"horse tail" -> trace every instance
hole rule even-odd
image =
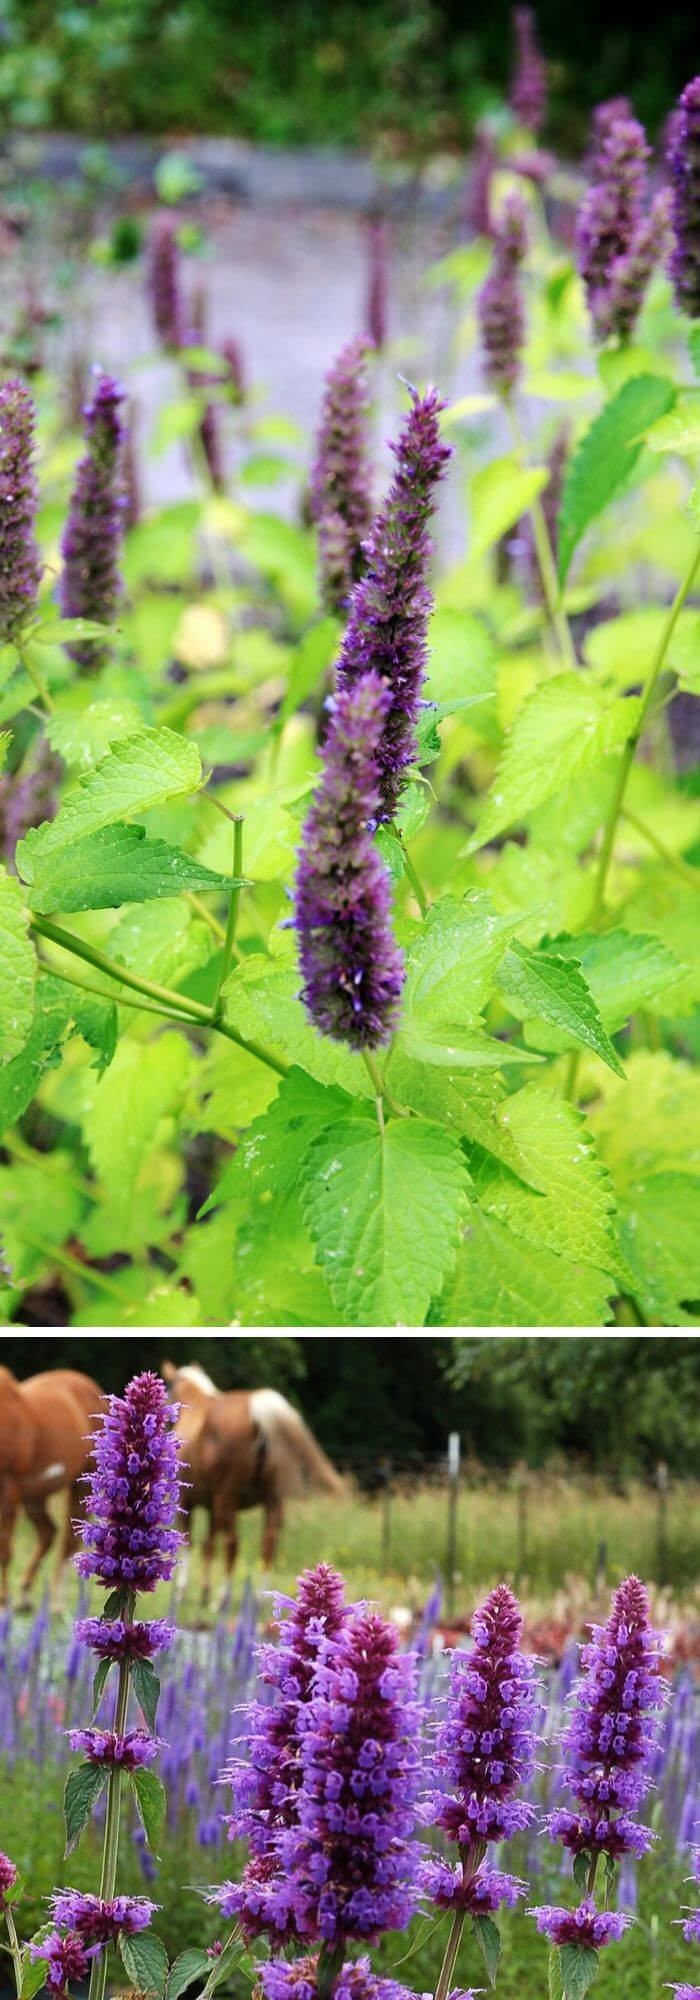
[[[264,1437],[270,1459],[277,1473],[283,1492],[292,1493],[308,1485],[338,1497],[345,1492],[344,1482],[296,1409],[277,1390],[259,1389],[250,1393],[250,1410],[253,1421],[258,1425]]]

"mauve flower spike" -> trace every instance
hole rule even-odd
[[[38,491],[33,459],[34,435],[34,406],[30,394],[19,380],[11,379],[0,386],[0,637],[3,641],[11,638],[35,607],[41,569],[34,528],[38,497]]]
[[[507,400],[511,396],[519,378],[525,329],[523,304],[519,273],[526,250],[525,210],[517,197],[510,197],[493,232],[494,245],[491,268],[478,296],[477,306],[485,374],[490,388]]]
[[[672,194],[672,219],[674,243],[671,261],[671,273],[679,307],[693,319],[700,318],[700,75],[689,82],[681,95],[674,119],[668,162]]]
[[[85,410],[85,454],[78,464],[68,518],[62,542],[63,567],[59,588],[62,613],[66,619],[83,618],[107,625],[113,621],[121,593],[119,557],[125,522],[125,500],[119,473],[124,432],[120,412],[125,393],[109,375],[100,375],[92,400]],[[88,670],[95,671],[107,660],[109,648],[103,639],[81,641],[69,647],[70,655]]]
[[[325,609],[338,613],[345,607],[351,587],[360,578],[364,565],[363,544],[371,526],[372,514],[367,459],[368,445],[367,430],[368,388],[366,368],[366,343],[356,339],[342,349],[327,376],[310,485],[310,512],[318,527],[321,593]]]

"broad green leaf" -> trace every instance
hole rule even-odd
[[[63,619],[48,619],[33,627],[31,637],[35,643],[46,644],[73,644],[103,637],[112,638],[114,627],[85,618],[76,617]]]
[[[81,1233],[87,1207],[85,1195],[74,1184],[75,1163],[73,1155],[58,1148],[51,1153],[49,1166],[45,1156],[37,1155],[36,1162],[12,1159],[11,1165],[0,1169],[0,1236],[16,1285],[32,1285],[51,1265],[52,1252]]]
[[[529,1185],[545,1191],[545,1184],[531,1161],[526,1162],[515,1143],[509,1124],[510,1099],[500,1076],[491,1070],[430,1067],[399,1051],[392,1062],[389,1080],[399,1102],[414,1109],[427,1118],[437,1118],[453,1131],[494,1156]]]
[[[422,1026],[453,1021],[476,1024],[492,992],[497,967],[520,920],[498,915],[486,893],[475,890],[462,899],[447,895],[433,905],[406,953],[406,979],[404,993],[404,1017]]]
[[[93,1717],[97,1714],[105,1686],[113,1663],[108,1658],[102,1658],[98,1662],[93,1679],[92,1696],[92,1705]]]
[[[71,846],[73,842],[121,819],[133,817],[172,798],[193,792],[201,783],[201,763],[195,743],[166,728],[152,728],[116,743],[92,770],[81,777],[76,787],[67,795],[55,819],[28,833],[22,845],[25,868],[31,864],[36,873],[40,859]]]
[[[84,1763],[69,1772],[64,1789],[64,1812],[66,1832],[65,1854],[69,1855],[77,1845],[83,1830],[94,1810],[95,1805],[108,1780],[109,1772],[105,1765]]]
[[[637,1281],[636,1297],[647,1323],[654,1325],[697,1325],[700,1312],[700,1175],[669,1171],[644,1177],[621,1204],[620,1214],[622,1247]]]
[[[125,697],[107,697],[87,704],[81,697],[85,695],[85,687],[72,688],[70,694],[46,720],[46,735],[51,746],[71,769],[84,771],[99,762],[115,741],[130,737],[142,727],[142,717],[135,702]]]
[[[679,971],[677,979],[665,987],[663,1012],[671,1019],[692,1014],[700,1001],[700,896],[692,884],[679,879],[665,863],[646,870],[638,891],[619,911],[622,924],[632,933],[638,932],[658,938],[678,961]]]
[[[60,1047],[69,1032],[67,1021],[70,1008],[70,988],[57,989],[59,983],[40,976],[36,989],[36,1006],[29,1036],[19,1053],[0,1070],[0,1135],[18,1120],[32,1101],[45,1070],[57,1060]]]
[[[621,749],[637,725],[640,703],[634,696],[607,701],[599,689],[574,672],[558,675],[536,687],[518,712],[475,832],[465,851],[470,855],[514,823],[522,821],[578,774],[590,769]]]
[[[421,711],[416,728],[416,764],[421,767],[432,761],[439,755],[441,747],[439,732],[439,724],[450,716],[456,714],[463,715],[466,711],[476,707],[492,697],[478,695],[466,696],[459,700],[427,706]]]
[[[592,629],[585,642],[585,656],[595,670],[619,691],[643,683],[666,632],[669,620],[668,608],[648,606],[605,621]],[[666,650],[665,665],[677,672],[683,684],[692,689],[695,680],[700,690],[700,612],[685,609],[677,619]]]
[[[597,1156],[585,1119],[571,1104],[533,1082],[511,1096],[505,1116],[520,1154],[536,1171],[545,1194],[535,1192],[490,1156],[473,1156],[471,1164],[476,1194],[483,1211],[531,1244],[553,1250],[572,1264],[584,1264],[618,1275],[622,1267],[615,1225],[615,1202],[608,1172]]]
[[[672,408],[677,391],[669,380],[655,375],[639,375],[624,383],[585,433],[568,464],[565,476],[557,532],[559,578],[564,583],[575,550],[591,522],[600,515],[614,496],[623,488],[634,469],[641,452],[645,434],[656,421]]]
[[[190,908],[183,900],[169,898],[146,905],[134,905],[121,915],[109,935],[109,953],[143,976],[169,986],[180,986],[195,971],[206,964],[216,947],[210,931],[202,921],[192,915]]]
[[[338,1123],[322,1133],[308,1152],[302,1171],[302,1202],[320,1262],[335,1301],[351,1325],[422,1325],[431,1297],[438,1292],[455,1254],[460,1225],[466,1209],[467,1177],[459,1141],[439,1126],[420,1119],[392,1119],[382,1132],[373,1114]]]
[[[202,418],[205,398],[200,394],[194,392],[171,401],[159,409],[153,429],[151,444],[154,457],[158,457],[173,444],[189,438],[198,427]]]
[[[558,1948],[554,1947],[549,1953],[548,1966],[548,2000],[563,2000],[563,1986],[561,1964],[561,1954]]]
[[[470,556],[474,559],[485,554],[516,521],[520,519],[548,483],[549,473],[546,467],[523,468],[515,454],[491,461],[473,477],[470,487]]]
[[[160,2000],[165,1992],[168,1973],[168,1957],[162,1942],[152,1930],[131,1936],[120,1931],[118,1947],[128,1978],[140,1994],[146,1996],[153,1994]]]
[[[196,1981],[200,1983],[206,1982],[212,1969],[212,1962],[204,1949],[188,1948],[181,1952],[172,1964],[168,1977],[166,1991],[166,2000],[180,2000],[180,1996]]]
[[[20,2000],[34,2000],[34,1997],[45,1983],[47,1968],[46,1960],[39,1958],[31,1959],[26,1947],[22,1954],[21,1962],[22,1966],[22,1977],[20,1995]]]
[[[429,1323],[447,1327],[573,1327],[605,1325],[610,1318],[609,1298],[614,1286],[599,1270],[570,1262],[545,1248],[527,1243],[506,1226],[478,1210],[473,1210],[453,1275]]]
[[[425,698],[437,704],[446,706],[470,696],[475,703],[475,713],[468,716],[469,725],[490,740],[498,740],[495,706],[497,655],[493,640],[484,622],[472,614],[446,608],[437,610],[430,621],[428,672],[424,687]]]
[[[565,2000],[584,2000],[598,1969],[598,1952],[594,1947],[578,1944],[567,1944],[561,1947],[560,1957],[561,1969]]]
[[[509,1065],[518,1066],[540,1060],[538,1052],[486,1034],[476,1028],[435,1024],[422,1029],[415,1019],[410,1018],[400,1032],[394,1047],[413,1060],[452,1071],[459,1069],[497,1071]]]
[[[127,1248],[138,1247],[148,1229],[148,1210],[142,1194],[150,1155],[156,1150],[161,1122],[173,1114],[182,1102],[192,1060],[187,1042],[179,1033],[169,1031],[150,1043],[147,1062],[140,1042],[122,1039],[110,1070],[96,1089],[84,1119],[84,1135],[94,1170],[108,1203],[111,1240],[122,1240]],[[168,1200],[169,1190],[166,1183],[162,1198]]]
[[[320,620],[309,629],[292,656],[288,684],[279,713],[279,724],[284,724],[315,691],[322,693],[323,677],[335,657],[341,637],[341,628],[338,621],[330,616]]]
[[[683,457],[695,457],[700,450],[700,402],[697,395],[685,396],[681,394],[677,399],[675,407],[656,421],[648,432],[646,440],[649,450],[659,454],[674,453]]]
[[[547,951],[532,951],[515,941],[505,955],[498,970],[497,983],[507,1002],[513,1002],[520,1018],[534,1017],[546,1021],[563,1032],[567,1042],[589,1047],[618,1075],[624,1075],[624,1070],[604,1028],[586,976],[574,959]]]
[[[501,1938],[499,1930],[492,1917],[485,1915],[476,1915],[473,1919],[474,1934],[483,1958],[490,1986],[495,1986],[497,1973],[501,1954]]]
[[[136,1659],[132,1665],[131,1680],[134,1694],[150,1731],[154,1734],[156,1729],[157,1711],[160,1692],[160,1681],[150,1661]]]
[[[29,919],[19,882],[0,867],[0,1064],[11,1062],[27,1041],[33,1018],[35,999],[36,959],[28,928]]]
[[[30,885],[29,900],[32,909],[45,914],[112,907],[177,896],[184,891],[203,891],[234,887],[237,883],[209,870],[192,857],[164,841],[147,839],[145,827],[133,823],[117,822],[81,838],[57,852],[33,854],[25,840],[18,844],[17,859],[18,869]]]
[[[288,1076],[282,1079],[273,1102],[261,1117],[257,1118],[241,1139],[218,1184],[205,1203],[201,1214],[205,1214],[224,1200],[253,1192],[257,1195],[291,1194],[298,1185],[304,1161],[314,1139],[327,1127],[352,1114],[357,1101],[338,1088],[324,1086],[298,1067],[293,1067]]]
[[[696,376],[700,376],[700,324],[694,322],[690,328],[688,336],[688,348],[691,361]]]
[[[167,1811],[167,1797],[163,1783],[154,1770],[147,1767],[138,1767],[130,1775],[139,1818],[146,1834],[148,1845],[153,1853],[158,1854]]]
[[[600,934],[588,931],[572,939],[556,939],[550,948],[564,958],[578,961],[605,1027],[612,1033],[617,1032],[640,1007],[648,1007],[683,976],[684,968],[660,938],[651,935],[631,934],[622,927]]]
[[[591,1855],[588,1851],[578,1852],[574,1858],[572,1871],[574,1882],[583,1897],[587,1896],[588,1890],[589,1873],[591,1865]]]
[[[271,965],[270,960],[256,954],[248,957],[231,975],[225,987],[227,1020],[247,1038],[261,1040],[322,1083],[337,1083],[355,1095],[369,1095],[371,1087],[361,1058],[344,1046],[319,1035],[308,1020],[299,996],[300,978],[296,969],[287,965]]]
[[[590,1115],[599,1154],[609,1168],[619,1197],[632,1199],[640,1182],[655,1174],[681,1171],[700,1175],[700,1074],[687,1063],[664,1052],[639,1051],[628,1056],[626,1084],[608,1078],[605,1100],[593,1106]]]

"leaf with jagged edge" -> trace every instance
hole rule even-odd
[[[79,839],[57,853],[29,856],[23,854],[25,843],[19,842],[17,860],[19,871],[29,883],[30,909],[45,914],[118,907],[123,905],[179,896],[185,891],[203,892],[241,887],[241,879],[227,878],[206,868],[195,859],[163,840],[147,838],[145,826],[128,822],[117,822]]]
[[[534,1192],[490,1156],[472,1157],[472,1170],[476,1195],[485,1214],[508,1226],[512,1233],[533,1245],[552,1250],[573,1264],[587,1264],[621,1278],[628,1275],[622,1258],[615,1223],[615,1199],[608,1172],[596,1155],[592,1136],[583,1115],[563,1098],[532,1083],[511,1095],[506,1116],[516,1144],[526,1161],[530,1158],[547,1190],[546,1194]]]
[[[607,700],[596,686],[574,672],[557,675],[534,688],[517,713],[475,832],[464,851],[469,856],[513,824],[522,822],[580,772],[585,772],[621,750],[638,724],[640,700],[633,696]]]
[[[600,1158],[606,1163],[619,1198],[633,1198],[640,1181],[653,1174],[680,1171],[700,1175],[700,1073],[686,1061],[664,1051],[633,1050],[627,1061],[627,1080],[624,1084],[606,1076],[606,1094],[590,1108],[589,1119]]]
[[[297,1066],[293,1066],[288,1076],[283,1078],[271,1106],[250,1125],[224,1169],[221,1179],[209,1195],[201,1211],[203,1216],[223,1201],[239,1196],[291,1194],[298,1185],[304,1161],[312,1143],[326,1127],[335,1125],[361,1107],[345,1091],[321,1084]]]
[[[201,762],[195,743],[165,727],[146,728],[115,743],[93,768],[82,776],[66,796],[55,818],[28,832],[21,844],[24,874],[34,873],[44,857],[71,846],[73,842],[125,818],[132,818],[175,797],[186,795],[200,787],[202,775]]]
[[[151,1930],[128,1936],[124,1931],[119,1933],[118,1948],[128,1977],[136,1991],[142,1996],[154,1994],[160,2000],[165,1991],[168,1974],[168,1956],[160,1938]]]
[[[700,1175],[672,1171],[646,1175],[620,1203],[621,1243],[636,1281],[633,1294],[649,1324],[697,1326],[700,1303]]]
[[[676,390],[672,382],[661,376],[642,374],[627,381],[609,401],[584,434],[567,465],[557,523],[558,572],[561,584],[565,580],[574,552],[591,522],[601,514],[615,495],[623,489],[634,470],[642,450],[645,432],[671,409],[676,397]]]
[[[616,1051],[604,1029],[595,1000],[579,963],[550,950],[530,950],[516,941],[505,954],[497,973],[497,984],[509,1005],[512,1001],[519,1018],[543,1020],[562,1032],[565,1045],[587,1046],[618,1075],[624,1076],[624,1070]]]
[[[392,1119],[382,1131],[373,1112],[342,1121],[325,1130],[312,1145],[302,1166],[302,1205],[321,1266],[334,1299],[350,1324],[423,1324],[432,1295],[439,1290],[456,1252],[460,1222],[466,1211],[468,1179],[460,1142],[438,1125],[419,1119]]]
[[[594,1947],[576,1943],[562,1945],[560,1952],[561,1971],[565,2000],[584,2000],[597,1973],[599,1954]]]
[[[479,1208],[473,1209],[456,1259],[455,1270],[440,1298],[434,1304],[427,1324],[445,1327],[573,1327],[606,1325],[612,1316],[608,1302],[616,1289],[606,1274],[587,1265],[577,1265],[547,1249],[527,1243],[504,1224],[484,1215]]]
[[[390,1082],[399,1102],[410,1107],[427,1118],[434,1117],[473,1144],[492,1154],[528,1184],[545,1190],[535,1162],[526,1161],[516,1145],[508,1123],[510,1098],[506,1093],[502,1078],[493,1071],[431,1069],[400,1052],[392,1062]]]
[[[612,1033],[618,1032],[639,1008],[665,1012],[663,997],[658,1008],[653,1004],[684,976],[686,968],[660,938],[651,934],[631,933],[621,926],[604,933],[584,932],[573,938],[556,938],[547,942],[544,950],[554,952],[558,957],[579,965],[605,1027]]]
[[[93,1167],[109,1209],[109,1222],[113,1238],[129,1248],[140,1243],[141,1177],[157,1147],[158,1129],[162,1120],[176,1112],[183,1099],[193,1057],[183,1035],[172,1031],[150,1043],[146,1062],[141,1043],[130,1039],[121,1040],[112,1066],[96,1090],[84,1116],[83,1131]]]
[[[0,1064],[8,1063],[19,1054],[27,1040],[33,1019],[35,1001],[36,957],[29,933],[29,920],[20,884],[4,868],[0,868]]]

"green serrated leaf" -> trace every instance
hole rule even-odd
[[[520,519],[548,483],[549,473],[546,467],[523,468],[519,458],[514,454],[492,461],[475,475],[470,485],[470,512],[471,520],[470,553],[473,558],[484,555],[516,521]]]
[[[497,1925],[488,1914],[473,1917],[473,1929],[484,1963],[490,1985],[495,1986],[501,1951],[501,1936]]]
[[[93,1715],[97,1713],[112,1663],[109,1659],[99,1659],[93,1680],[92,1700],[93,1706]]]
[[[590,1853],[584,1852],[576,1855],[574,1859],[573,1870],[574,1883],[583,1896],[588,1891],[588,1880],[591,1863]]]
[[[547,1249],[532,1244],[477,1208],[471,1214],[454,1272],[428,1323],[448,1327],[582,1327],[606,1325],[611,1317],[609,1301],[617,1287],[599,1270],[574,1262]]]
[[[460,1143],[440,1127],[420,1119],[394,1119],[381,1132],[373,1113],[333,1125],[314,1142],[302,1166],[302,1205],[331,1294],[350,1323],[422,1325],[432,1295],[438,1291],[456,1251],[460,1225],[466,1209],[467,1179]]]
[[[27,1041],[33,1018],[35,994],[36,960],[28,929],[28,917],[20,885],[4,868],[0,868],[0,1063],[12,1062]]]
[[[62,619],[48,619],[33,627],[31,637],[33,641],[43,644],[54,644],[58,643],[71,644],[104,637],[112,638],[114,628],[86,618],[77,617]]]
[[[144,826],[119,822],[79,839],[57,853],[33,855],[25,840],[18,843],[17,860],[18,870],[30,884],[29,901],[32,909],[43,914],[105,908],[176,896],[185,891],[203,891],[241,886],[236,882],[206,868],[200,862],[164,841],[147,839]]]
[[[182,1951],[171,1966],[166,1986],[166,2000],[180,2000],[180,1996],[196,1981],[200,1981],[208,1978],[216,1962],[209,1959],[205,1950],[189,1948]]]
[[[700,1177],[694,1172],[673,1171],[643,1174],[630,1195],[620,1200],[621,1238],[623,1249],[635,1280],[633,1294],[650,1324],[671,1325],[697,1325],[700,1302]]]
[[[252,1188],[260,1196],[291,1195],[298,1186],[302,1167],[312,1141],[327,1127],[352,1114],[355,1102],[348,1094],[336,1088],[322,1085],[296,1065],[281,1083],[273,1103],[243,1134],[216,1187],[209,1196],[201,1212],[203,1216],[223,1201],[250,1194]]]
[[[155,1771],[148,1767],[138,1767],[131,1774],[131,1780],[139,1816],[152,1852],[158,1854],[167,1811],[167,1796],[162,1782]]]
[[[585,932],[572,939],[556,939],[550,947],[563,957],[580,961],[581,969],[606,1028],[611,1032],[617,1032],[637,1009],[647,1007],[682,978],[686,969],[659,937],[643,934],[633,934],[621,927],[603,933]]]
[[[550,1951],[548,1963],[548,2000],[563,2000],[563,1987],[561,1963],[561,1955],[559,1949],[555,1947]]]
[[[471,1163],[475,1189],[483,1211],[530,1244],[550,1249],[574,1264],[586,1264],[614,1274],[621,1274],[621,1257],[615,1226],[615,1201],[607,1169],[597,1157],[589,1129],[582,1114],[553,1091],[531,1083],[511,1096],[506,1115],[517,1149],[526,1163],[531,1162],[546,1193],[537,1193],[491,1157],[474,1155]]]
[[[65,1855],[69,1855],[77,1845],[81,1834],[91,1815],[98,1799],[107,1782],[109,1773],[107,1767],[90,1763],[83,1763],[69,1773],[64,1790],[64,1812],[66,1831]]]
[[[336,618],[328,617],[318,621],[304,636],[292,657],[287,688],[279,713],[280,727],[298,710],[314,691],[321,690],[324,675],[334,659],[340,642],[341,628]]]
[[[619,1076],[624,1076],[624,1069],[604,1028],[594,999],[581,967],[575,960],[540,950],[532,951],[515,941],[506,953],[497,973],[497,984],[508,1002],[515,1002],[520,1018],[534,1017],[550,1023],[563,1033],[566,1043],[588,1047]]]
[[[20,2000],[34,2000],[34,1997],[45,1983],[47,1971],[47,1961],[42,1958],[32,1959],[27,1951],[23,1951],[21,1959],[22,1971],[22,1977],[20,1993]]]
[[[137,1659],[133,1662],[131,1676],[133,1691],[149,1728],[153,1734],[156,1730],[157,1711],[160,1693],[160,1681],[150,1661]]]
[[[471,854],[516,822],[520,822],[580,773],[590,770],[621,749],[636,728],[641,704],[636,696],[607,700],[600,690],[580,675],[572,672],[555,676],[536,687],[523,704],[516,717],[474,835],[464,852]]]
[[[168,1959],[165,1947],[154,1931],[145,1931],[133,1936],[127,1936],[124,1932],[120,1932],[118,1943],[120,1955],[129,1979],[142,1995],[155,1995],[158,2000],[165,1994],[168,1972]]]
[[[149,1160],[156,1149],[161,1121],[172,1115],[182,1102],[190,1071],[191,1057],[185,1037],[174,1031],[150,1044],[146,1063],[141,1043],[122,1038],[109,1071],[86,1101],[83,1122],[84,1138],[106,1202],[92,1219],[90,1237],[92,1255],[102,1254],[102,1231],[109,1232],[109,1241],[120,1240],[127,1249],[137,1248],[147,1240],[152,1221],[150,1205],[143,1200]],[[168,1186],[157,1200],[168,1201]]]
[[[564,583],[574,553],[588,527],[604,510],[612,498],[624,487],[639,459],[646,433],[654,422],[672,408],[676,393],[674,386],[668,379],[653,375],[638,375],[625,383],[611,399],[584,435],[567,466],[557,527],[558,567],[560,581]]]
[[[560,1956],[562,1978],[565,2000],[584,2000],[597,1972],[598,1964],[598,1951],[593,1947],[576,1944],[567,1944],[561,1947]]]
[[[25,879],[34,880],[42,863],[85,837],[126,818],[132,818],[175,797],[187,795],[201,784],[201,761],[195,743],[166,728],[149,728],[115,743],[94,768],[83,775],[66,797],[55,819],[29,832],[22,843],[22,857]]]

